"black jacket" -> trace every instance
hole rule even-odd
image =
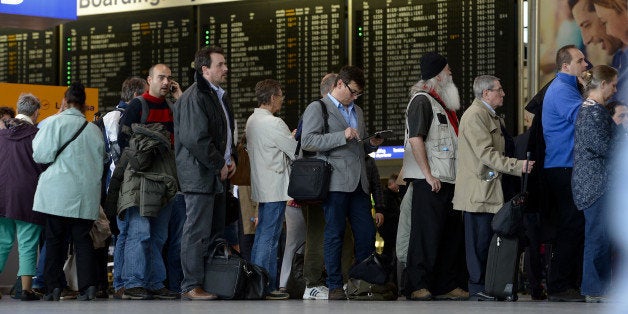
[[[224,155],[226,148],[227,138],[226,127],[228,118],[231,126],[230,133],[234,131],[233,111],[228,96],[223,97],[223,101],[227,107],[228,117],[225,117],[224,111],[216,93],[205,78],[197,72],[195,76],[195,83],[190,86],[177,101],[174,106],[174,117],[175,149],[177,169],[181,192],[198,193],[218,193],[223,192],[223,185],[220,180],[220,171],[225,164]],[[232,140],[232,147],[231,151],[235,153],[235,145]],[[238,159],[234,156],[231,161],[235,162]]]

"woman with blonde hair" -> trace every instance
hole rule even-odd
[[[609,235],[607,234],[608,224],[606,220],[607,204],[606,196],[608,189],[607,183],[610,171],[610,161],[613,156],[614,143],[617,135],[616,126],[609,112],[604,108],[604,104],[617,92],[617,72],[614,68],[604,65],[599,65],[583,73],[582,77],[586,84],[584,94],[586,98],[579,110],[575,126],[574,162],[572,181],[572,191],[575,203],[578,209],[584,211],[585,223],[585,231],[583,269],[581,292],[585,297],[586,302],[603,302],[609,286],[611,277],[611,253]]]

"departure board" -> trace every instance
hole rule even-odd
[[[39,31],[26,30],[22,31],[5,29],[0,30],[0,82],[30,84],[53,85],[57,85],[58,49],[58,33],[54,27],[51,30]]]
[[[146,78],[150,67],[155,64],[163,63],[169,66],[175,79],[184,89],[193,83],[191,66],[196,48],[195,20],[192,7],[154,10],[82,17],[75,21],[62,26],[62,65],[61,84],[68,84],[75,80],[79,80],[88,87],[99,88],[99,107],[110,111],[119,103],[122,82],[130,76],[135,75]]]
[[[502,111],[511,134],[517,126],[517,86],[516,81],[517,55],[516,0],[353,0],[355,24],[353,56],[356,64],[364,68],[367,86],[364,94],[358,102],[364,109],[370,131],[393,129],[395,134],[390,143],[399,144],[403,142],[405,126],[405,112],[409,99],[409,88],[420,80],[420,57],[431,50],[445,55],[451,68],[454,81],[459,89],[462,107],[467,108],[474,99],[472,85],[475,77],[482,74],[494,75],[499,78],[506,94]]]
[[[297,127],[299,117],[309,103],[320,98],[320,81],[325,74],[338,71],[346,62],[345,9],[344,1],[316,0],[301,1],[290,0],[286,1],[251,1],[199,6],[200,46],[217,45],[224,49],[229,69],[228,83],[224,87],[230,96],[234,107],[234,113],[240,132],[244,129],[246,121],[257,105],[254,93],[255,83],[268,78],[277,79],[283,86],[285,98],[282,110],[279,114],[291,129]]]

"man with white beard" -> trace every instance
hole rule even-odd
[[[464,262],[464,234],[462,216],[459,212],[454,211],[452,205],[456,168],[456,159],[458,124],[456,112],[460,107],[458,90],[453,83],[451,72],[446,60],[442,55],[430,52],[420,58],[421,80],[411,88],[411,98],[406,111],[405,152],[403,162],[404,178],[413,185],[411,221],[411,227],[406,266],[403,277],[407,299],[424,301],[433,299],[458,300],[466,300],[469,294],[461,288],[466,282],[466,272]]]

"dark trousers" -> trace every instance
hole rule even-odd
[[[371,205],[369,196],[363,190],[359,184],[355,191],[351,192],[330,192],[323,205],[325,217],[324,242],[323,241],[325,267],[327,271],[327,283],[330,291],[338,288],[342,288],[343,284],[341,265],[343,245],[345,234],[347,218],[349,220],[354,239],[355,261],[362,261],[375,251],[375,227],[371,212]]]
[[[79,292],[82,292],[90,286],[96,286],[97,281],[95,269],[96,267],[96,259],[92,239],[89,233],[92,228],[94,221],[84,219],[64,217],[52,215],[47,215],[46,224],[46,259],[44,269],[44,274],[47,290],[51,292],[56,288],[64,289],[64,277],[63,266],[68,253],[67,248],[66,240],[69,234],[74,245],[74,252],[76,260]]]
[[[577,209],[574,203],[572,194],[571,185],[572,168],[544,168],[550,194],[550,198],[557,200],[555,208],[551,209],[556,211],[554,216],[555,220],[556,234],[548,276],[548,293],[553,294],[562,292],[568,289],[579,289],[581,280],[584,240],[584,216],[582,212]]]
[[[469,276],[468,286],[470,295],[485,291],[485,278],[489,247],[493,234],[491,224],[494,214],[486,213],[478,213],[464,212],[464,218],[466,259]]]
[[[423,178],[413,181],[412,209],[411,216],[411,226],[406,267],[404,271],[404,290],[408,298],[413,291],[425,288],[435,295],[444,294],[460,286],[466,276],[464,269],[464,246],[462,212],[453,210],[452,202],[454,191],[454,184],[442,183],[441,190],[437,193],[431,192],[431,187]]]
[[[542,293],[543,289],[542,282],[544,277],[545,259],[540,252],[540,247],[543,242],[542,237],[542,228],[539,213],[524,213],[524,220],[525,232],[527,240],[525,251],[524,265],[527,279],[528,279],[531,294],[536,295]]]
[[[215,239],[224,233],[225,226],[226,204],[225,193],[212,194],[196,193],[185,193],[186,213],[186,219],[183,227],[183,231],[181,243],[181,260],[183,273],[184,277],[181,286],[181,292],[185,293],[197,287],[203,287],[205,272],[205,260],[209,253],[210,247]]]
[[[304,256],[303,276],[307,287],[325,286],[325,272],[323,251],[323,247],[325,223],[325,217],[322,205],[304,205],[302,208],[306,224],[306,236]],[[353,263],[353,237],[349,226],[347,223],[342,250],[341,265],[344,283],[348,280],[348,273]]]

